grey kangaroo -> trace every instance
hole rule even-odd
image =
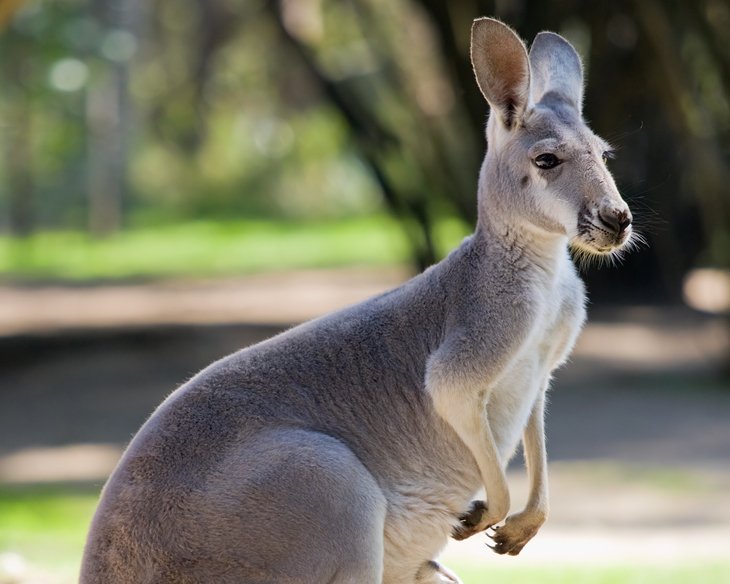
[[[392,584],[459,583],[458,577],[434,560],[451,535],[459,540],[487,530],[496,553],[517,555],[545,521],[549,510],[543,422],[545,395],[553,370],[566,360],[585,319],[585,290],[570,257],[568,248],[603,257],[618,253],[632,238],[631,215],[604,163],[609,147],[582,120],[582,64],[574,48],[561,36],[547,32],[536,36],[530,51],[512,30],[497,20],[482,18],[472,23],[471,56],[478,86],[492,109],[486,129],[488,148],[478,182],[478,221],[475,232],[441,262],[392,291],[299,326],[212,364],[169,396],[137,433],[104,489],[88,537],[81,573],[81,583]],[[522,439],[531,487],[525,509],[511,515],[505,466]],[[486,501],[471,501],[484,488]]]

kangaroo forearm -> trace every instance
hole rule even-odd
[[[487,517],[491,524],[501,521],[509,511],[510,497],[506,477],[493,434],[490,427],[484,406],[480,399],[475,399],[475,392],[466,392],[461,388],[444,385],[432,385],[429,389],[437,414],[448,423],[468,448],[478,467],[482,483],[487,493],[488,503]]]
[[[538,399],[532,411],[523,435],[523,443],[530,487],[528,499],[525,511],[546,517],[549,509],[548,492],[547,461],[544,433],[544,392]]]

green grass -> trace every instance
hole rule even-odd
[[[0,584],[39,581],[50,584],[70,584],[76,581],[85,537],[98,497],[98,487],[41,486],[29,488],[9,487],[0,487]],[[730,581],[730,562],[705,565],[682,565],[674,567],[627,566],[520,566],[515,559],[515,565],[510,567],[479,564],[450,565],[462,578],[465,584],[480,584],[488,582],[507,582],[514,584],[724,584]],[[19,578],[12,578],[2,565],[11,566],[20,557],[25,567]]]
[[[279,269],[325,267],[347,265],[384,265],[408,262],[410,250],[403,231],[395,221],[384,215],[331,222],[306,223],[254,220],[239,220],[227,222],[197,222],[151,228],[130,229],[103,239],[95,239],[80,232],[42,232],[23,240],[0,237],[0,277],[25,279],[56,279],[76,281],[106,279],[229,275]]]
[[[511,584],[727,584],[730,580],[730,563],[718,564],[712,565],[684,565],[671,567],[643,566],[559,566],[500,568],[450,565],[463,580],[464,584],[485,584],[489,582],[505,582]]]
[[[268,220],[201,221],[154,227],[128,229],[106,238],[93,238],[84,233],[63,231],[41,232],[22,240],[0,235],[0,276],[7,279],[83,281],[167,277],[208,277],[275,270],[332,267],[347,265],[392,265],[406,263],[411,259],[409,244],[402,227],[393,219],[384,215],[317,222],[291,222]],[[434,237],[440,253],[444,254],[457,245],[468,231],[459,220],[444,218],[436,227]]]
[[[98,497],[98,488],[79,488],[49,486],[25,487],[0,487],[0,583],[13,582],[7,569],[21,557],[27,573],[40,573],[53,575],[51,582],[73,582],[77,578],[80,559],[86,534]]]
[[[603,485],[608,484],[619,484],[625,487],[647,487],[660,492],[691,493],[703,493],[708,488],[707,477],[684,467],[675,467],[660,465],[635,464],[605,461],[584,461],[568,462],[560,461],[552,464],[553,468],[569,470],[575,476],[587,484]]]

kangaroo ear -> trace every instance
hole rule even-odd
[[[473,21],[471,36],[471,60],[479,88],[491,107],[505,127],[509,129],[519,122],[527,107],[529,98],[530,70],[528,54],[524,44],[514,31],[504,24],[491,18],[480,18]]]
[[[583,69],[580,57],[572,45],[560,35],[549,32],[541,32],[536,37],[531,47],[529,56],[532,78],[531,95],[533,103],[538,103],[549,94],[553,97],[566,102],[581,113],[583,96]]]

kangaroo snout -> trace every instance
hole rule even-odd
[[[574,247],[581,250],[589,255],[601,255],[612,254],[618,251],[626,245],[632,237],[633,233],[632,227],[633,217],[627,205],[620,197],[616,196],[602,202],[595,207],[587,206],[581,214],[578,223],[578,235],[571,242]]]

